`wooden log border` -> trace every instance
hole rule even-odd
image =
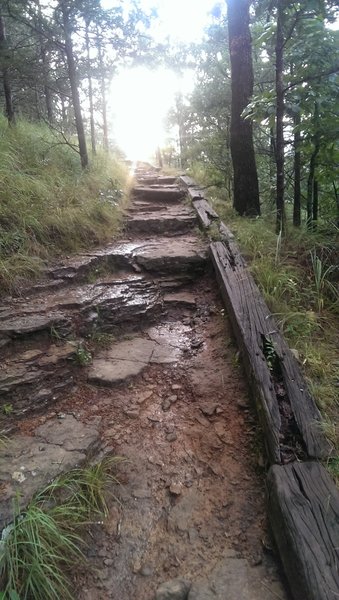
[[[318,461],[330,457],[333,448],[326,438],[321,427],[321,416],[310,393],[297,361],[279,330],[240,252],[233,235],[205,199],[203,188],[195,184],[194,180],[187,176],[180,176],[179,181],[186,191],[197,213],[201,227],[208,233],[211,223],[217,223],[221,241],[210,243],[210,251],[216,275],[238,344],[242,352],[246,372],[256,403],[259,418],[262,425],[270,468],[267,475],[267,494],[269,519],[294,600],[339,600],[339,492],[328,473]],[[303,451],[296,447],[295,455],[286,457],[282,432],[284,415],[279,406],[279,395],[275,387],[270,366],[265,355],[265,342],[271,344],[279,364],[280,373],[288,401],[290,414],[289,424],[297,428]]]

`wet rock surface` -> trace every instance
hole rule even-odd
[[[265,551],[262,541],[266,535],[263,479],[258,464],[256,425],[234,346],[214,280],[207,270],[207,246],[195,231],[196,215],[180,202],[183,196],[174,179],[142,171],[126,221],[129,236],[105,248],[68,259],[48,271],[48,278],[20,298],[4,300],[0,309],[1,354],[0,389],[9,411],[1,416],[3,430],[10,429],[9,441],[1,451],[2,493],[0,511],[4,522],[10,521],[12,496],[19,490],[24,505],[38,488],[57,474],[85,461],[89,457],[110,452],[130,459],[119,468],[120,485],[111,490],[120,502],[111,501],[107,521],[91,528],[87,553],[93,569],[74,573],[75,597],[84,600],[185,600],[233,599],[254,600],[288,600],[274,557]],[[170,223],[173,218],[183,222],[178,227]]]

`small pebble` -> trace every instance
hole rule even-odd
[[[144,565],[140,571],[140,574],[146,577],[152,576],[154,572],[152,568],[149,566],[145,565],[145,567]]]
[[[113,559],[111,559],[106,558],[103,562],[105,566],[112,566],[114,562]]]
[[[165,399],[162,403],[162,410],[164,411],[168,411],[170,409],[171,405],[171,403],[169,399]]]
[[[177,496],[181,494],[182,492],[182,486],[180,483],[176,483],[172,482],[169,488],[170,493]]]

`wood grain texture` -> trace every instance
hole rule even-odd
[[[281,463],[281,451],[280,447],[282,426],[278,403],[271,372],[266,361],[263,350],[263,337],[272,340],[281,368],[285,388],[287,392],[294,419],[299,430],[306,453],[310,458],[326,458],[331,451],[331,446],[322,432],[320,414],[309,392],[297,362],[279,331],[277,325],[252,277],[242,256],[234,240],[230,239],[226,244],[219,242],[213,242],[210,247],[213,262],[223,298],[239,345],[242,351],[246,370],[257,402],[258,410],[265,434],[270,463]]]
[[[199,221],[203,228],[208,228],[211,224],[213,220],[218,219],[218,215],[208,203],[205,199],[200,199],[198,200],[193,200],[192,204],[197,213]]]
[[[339,575],[338,571],[339,553],[339,492],[325,469],[317,462],[295,463],[283,466],[274,465],[269,471],[267,481],[269,517],[274,536],[281,556],[294,600],[337,600],[339,596]]]

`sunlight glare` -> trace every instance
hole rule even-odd
[[[174,72],[167,69],[149,70],[145,66],[124,71],[113,80],[110,96],[110,111],[112,115],[112,122],[113,136],[116,142],[130,160],[148,160],[153,157],[158,146],[164,146],[167,135],[165,120],[169,110],[173,106],[175,95],[179,90],[186,94],[193,86],[193,74],[188,72],[184,78],[180,78]]]

